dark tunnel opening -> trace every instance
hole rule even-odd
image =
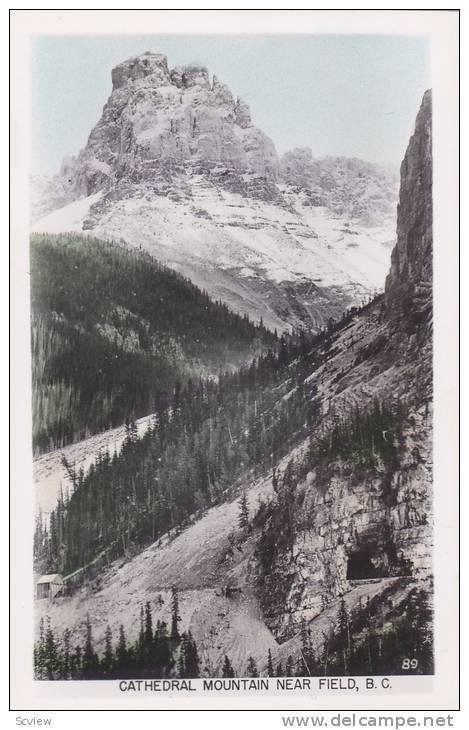
[[[360,580],[379,577],[382,573],[373,563],[372,559],[375,551],[374,551],[369,547],[365,547],[350,554],[347,566],[347,579],[352,580]]]

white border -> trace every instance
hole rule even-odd
[[[458,528],[457,421],[457,333],[455,326],[458,320],[457,281],[458,253],[458,14],[445,11],[229,11],[193,11],[27,10],[12,12],[11,150],[12,216],[11,238],[12,306],[12,459],[11,468],[12,548],[11,594],[12,604],[12,707],[27,709],[166,709],[170,708],[253,709],[327,709],[368,710],[457,709],[458,618],[457,609]],[[32,475],[30,429],[30,376],[28,267],[28,216],[30,36],[35,34],[140,33],[390,33],[428,35],[431,49],[434,128],[435,356],[435,465],[434,502],[436,519],[435,540],[435,586],[437,671],[431,693],[404,693],[390,697],[377,696],[365,704],[364,696],[332,696],[316,699],[305,696],[261,697],[252,694],[239,700],[232,697],[180,697],[176,703],[166,696],[157,699],[141,696],[110,700],[104,683],[38,683],[31,680],[32,602],[30,593],[32,522]]]

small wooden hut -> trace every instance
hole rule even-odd
[[[58,574],[47,574],[49,575],[44,575],[36,582],[36,595],[37,599],[52,598],[58,594],[62,590],[64,583],[63,578]]]

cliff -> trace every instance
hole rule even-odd
[[[432,271],[433,267],[432,236],[432,138],[431,91],[426,91],[416,121],[414,133],[411,138],[401,168],[401,182],[397,218],[397,243],[392,252],[390,272],[386,280],[385,291],[386,310],[389,318],[394,324],[403,324],[408,332],[415,332],[421,325],[430,323],[432,311]]]
[[[432,351],[431,328],[432,288],[432,194],[431,93],[426,91],[402,165],[396,242],[384,295],[331,342],[331,357],[313,374],[324,416],[311,434],[310,454],[293,474],[293,518],[286,539],[272,543],[268,571],[260,565],[259,595],[269,625],[281,641],[293,636],[302,617],[310,620],[320,614],[329,603],[350,590],[355,580],[417,580],[426,583],[431,572],[432,392]],[[263,526],[263,547],[269,547],[269,535],[285,533],[282,499],[278,497]],[[371,450],[365,459],[354,440],[359,430],[367,431]],[[329,454],[325,463],[320,462],[321,448]],[[379,408],[389,411],[387,417],[379,413]]]

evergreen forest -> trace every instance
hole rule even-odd
[[[237,366],[276,341],[276,334],[230,311],[225,304],[213,301],[187,279],[160,264],[147,253],[116,242],[107,242],[76,234],[35,234],[31,236],[30,250],[33,398],[33,442],[36,452],[56,448],[105,429],[122,424],[126,418],[137,418],[152,412],[157,399],[191,377],[206,376],[228,366]]]

